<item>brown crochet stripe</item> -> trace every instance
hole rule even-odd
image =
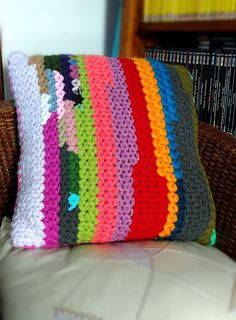
[[[36,66],[37,71],[38,75],[40,91],[41,94],[46,93],[44,94],[48,93],[48,83],[46,78],[44,62],[44,57],[40,55],[34,55],[29,58],[29,64],[35,64]]]

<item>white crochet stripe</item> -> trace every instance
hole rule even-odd
[[[44,195],[43,196],[44,182],[44,152],[43,129],[41,122],[41,99],[38,81],[37,69],[35,65],[28,65],[28,57],[21,53],[14,53],[10,55],[8,59],[10,80],[12,85],[20,118],[21,144],[21,170],[20,191],[17,196],[14,216],[12,224],[11,236],[13,245],[17,247],[32,246],[39,247],[45,245],[45,235],[43,231],[45,227],[42,221],[44,216],[42,212]],[[32,158],[32,149],[35,151]]]
[[[50,117],[51,113],[49,110],[51,105],[50,105],[49,101],[51,96],[45,93],[44,92],[41,96],[41,119],[42,125],[45,125]]]

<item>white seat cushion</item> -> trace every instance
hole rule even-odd
[[[48,250],[43,249],[25,250],[12,248],[9,241],[9,220],[4,219],[1,230],[0,245],[0,281],[1,285],[0,302],[4,320],[99,320],[133,320],[137,319],[150,320],[225,320],[236,319],[236,291],[235,287],[236,271],[236,263],[215,248],[204,247],[196,243],[188,242],[147,241],[98,245],[82,245],[77,247]]]

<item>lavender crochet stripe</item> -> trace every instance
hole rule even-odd
[[[9,60],[9,72],[12,85],[15,90],[14,92],[17,103],[18,114],[21,116],[20,122],[21,148],[21,152],[24,157],[24,162],[21,162],[21,181],[20,192],[18,193],[15,208],[15,212],[12,224],[12,239],[13,245],[18,247],[29,246],[42,247],[45,243],[44,239],[45,237],[43,220],[43,200],[44,164],[44,150],[43,135],[41,121],[41,98],[38,83],[38,76],[35,64],[28,66],[28,57],[23,54],[19,53],[10,55]],[[35,154],[33,158],[29,156],[33,144]]]
[[[134,201],[133,192],[134,194],[132,174],[133,171],[132,166],[136,164],[138,160],[138,149],[135,137],[135,130],[127,87],[125,84],[125,77],[120,62],[116,59],[109,59],[109,61],[115,85],[114,87],[109,86],[108,89],[109,98],[112,115],[113,127],[115,136],[117,164],[118,186],[118,212],[117,221],[112,240],[115,241],[126,238],[132,219]]]

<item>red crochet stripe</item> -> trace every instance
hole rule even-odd
[[[134,210],[132,218],[132,223],[128,234],[126,240],[148,239],[156,237],[163,229],[168,212],[168,204],[169,202],[167,196],[168,191],[166,178],[161,177],[157,174],[156,159],[152,142],[150,123],[146,106],[145,96],[143,92],[139,74],[133,61],[128,59],[124,59],[120,59],[126,77],[126,81],[128,88],[134,120],[136,132],[139,155],[140,161],[133,167],[134,191],[134,197],[135,201]]]

